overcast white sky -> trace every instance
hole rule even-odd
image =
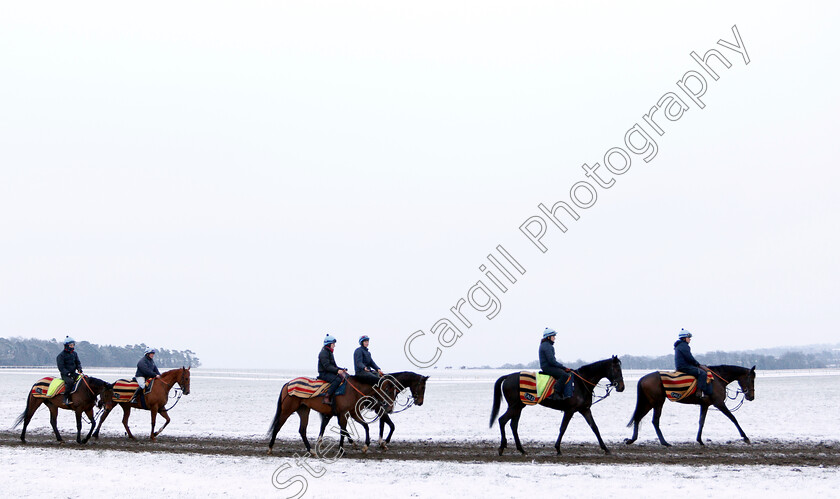
[[[121,345],[139,343],[195,351],[209,367],[314,367],[325,332],[338,337],[337,362],[350,367],[358,335],[369,333],[375,360],[387,370],[413,369],[403,351],[408,335],[454,315],[449,311],[479,279],[491,285],[478,268],[499,243],[527,269],[500,299],[501,311],[490,321],[467,305],[461,310],[474,325],[440,356],[439,367],[533,361],[544,326],[559,330],[558,357],[595,360],[614,354],[668,354],[680,327],[693,330],[695,352],[838,341],[838,134],[837,3],[741,3],[457,2],[197,2],[126,3],[6,3],[0,26],[0,335],[84,340]],[[733,65],[708,83],[703,110],[692,103],[679,121],[664,123],[656,157],[647,164],[638,157],[564,233],[549,225],[543,255],[518,229],[543,204],[569,199],[569,188],[585,178],[581,163],[598,163],[666,92],[681,92],[675,82],[698,66],[688,54],[717,48]],[[731,26],[737,25],[751,63],[715,42],[735,41]],[[411,345],[418,357],[431,358],[437,340],[427,333]]]

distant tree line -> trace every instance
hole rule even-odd
[[[54,339],[48,340],[16,338],[0,338],[0,366],[55,366],[56,358],[63,348],[63,344]],[[75,348],[84,367],[133,367],[144,354],[147,345],[143,344],[127,345],[123,346],[105,345],[101,346],[84,341],[78,341]],[[188,350],[181,351],[158,348],[155,357],[155,364],[161,368],[171,368],[185,366],[199,367],[200,362],[194,351]]]
[[[703,365],[715,365],[726,364],[750,367],[754,365],[763,370],[800,369],[833,368],[840,367],[840,348],[805,353],[801,351],[792,350],[773,355],[742,351],[731,352],[717,351],[695,355],[696,359]],[[623,369],[671,370],[674,366],[674,355],[670,354],[661,356],[640,356],[624,355],[620,357]],[[498,367],[504,369],[518,369],[539,370],[539,361],[533,361],[529,363],[508,363]],[[576,368],[589,363],[579,359],[573,362],[562,362],[569,367]],[[490,366],[483,366],[480,368],[490,368]]]

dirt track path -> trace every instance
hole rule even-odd
[[[367,454],[349,448],[344,458],[370,460],[423,460],[457,462],[524,462],[580,464],[675,464],[691,466],[728,465],[827,466],[840,467],[840,441],[815,442],[764,440],[748,445],[738,440],[722,442],[710,442],[704,448],[694,443],[676,444],[668,449],[652,442],[638,443],[629,446],[618,442],[607,442],[612,452],[605,456],[596,444],[564,444],[562,456],[556,456],[551,442],[522,442],[529,455],[523,456],[510,447],[502,458],[497,455],[497,441],[468,442],[464,441],[394,441],[387,452],[373,446]],[[296,454],[302,454],[303,446],[299,439],[278,439],[272,456],[266,456],[267,441],[216,437],[208,438],[162,436],[155,443],[146,440],[132,441],[122,438],[106,437],[83,446],[71,441],[61,446],[69,452],[100,450],[186,454],[192,453],[228,456],[263,456],[268,459],[292,457]],[[29,434],[27,444],[21,444],[18,432],[2,431],[0,435],[0,446],[24,448],[55,448],[60,447],[51,434]]]

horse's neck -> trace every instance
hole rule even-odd
[[[738,366],[724,365],[719,365],[717,366],[709,366],[710,369],[720,377],[722,377],[727,384],[732,382],[743,375],[748,369]]]
[[[162,381],[164,383],[160,383],[163,385],[165,392],[169,392],[179,379],[179,374],[178,369],[174,371],[170,371],[165,373],[160,377],[158,381]]]
[[[595,363],[583,366],[577,370],[581,377],[595,384],[607,375],[608,371],[608,364],[604,361],[600,361]]]

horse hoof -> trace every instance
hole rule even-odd
[[[381,442],[380,447],[383,451],[387,451],[388,450],[388,446],[384,443],[382,443]]]
[[[271,455],[272,454],[272,450],[270,447],[267,452],[267,455]]]
[[[362,450],[362,453],[366,454],[368,450],[368,446],[366,445],[364,446],[363,446],[361,450]]]
[[[359,450],[359,445],[354,442],[352,445],[353,450]]]
[[[504,448],[499,448],[498,451],[499,456],[502,456],[503,454]]]
[[[605,455],[610,455],[611,453],[612,452],[608,449],[604,449]]]
[[[523,455],[527,455],[527,454],[526,450],[525,452],[524,449],[519,449],[520,453]]]
[[[745,437],[744,440],[745,443],[750,444],[751,444],[751,443],[750,439]]]
[[[672,445],[666,442],[662,442],[662,445],[666,447],[671,447]]]
[[[315,452],[317,451],[311,450],[310,453],[313,458],[318,458],[318,454]]]
[[[627,437],[624,441],[624,442],[626,445],[630,445],[634,443],[635,440],[628,438]]]

